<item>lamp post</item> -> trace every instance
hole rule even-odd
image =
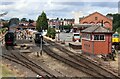
[[[41,27],[41,31],[40,40],[41,38],[40,43],[40,50],[41,48],[40,52],[41,57],[42,55],[42,38],[43,40],[42,31],[42,25]]]

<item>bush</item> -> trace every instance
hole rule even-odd
[[[55,39],[56,32],[54,28],[49,27],[47,32],[47,36],[49,36],[51,38]]]

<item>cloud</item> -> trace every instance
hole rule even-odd
[[[90,5],[94,6],[98,6],[103,7],[114,8],[118,8],[118,2],[92,2],[94,3]]]
[[[9,5],[14,4],[14,2],[1,2],[0,5]]]
[[[2,0],[2,2],[0,2],[0,13],[4,12],[8,12],[9,13],[5,16],[1,18],[9,19],[13,17],[23,18],[24,17],[29,19],[33,19],[36,20],[39,15],[40,15],[42,11],[46,11],[44,12],[46,13],[48,18],[58,18],[56,17],[65,18],[72,18],[74,17],[73,12],[77,12],[80,11],[81,13],[80,17],[88,15],[96,11],[97,11],[103,14],[106,14],[111,12],[112,13],[116,13],[118,9],[117,8],[117,3],[118,5],[117,1],[119,0],[114,0],[114,2],[113,2],[110,0],[109,1],[111,2],[106,2],[102,0],[97,0],[96,2],[92,2],[92,0],[90,3],[90,0],[85,1],[81,0],[62,0],[64,1],[58,0],[8,0],[10,1],[4,0],[4,1]]]

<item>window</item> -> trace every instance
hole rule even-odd
[[[94,35],[94,40],[99,40],[99,35]]]
[[[104,40],[104,35],[100,35],[100,40]]]
[[[94,40],[105,40],[105,35],[94,35]]]
[[[74,36],[80,36],[80,34],[74,34]]]
[[[95,20],[98,20],[98,17],[95,17]]]
[[[84,34],[86,33],[82,34],[82,38],[88,40],[92,39],[91,38],[91,34]]]

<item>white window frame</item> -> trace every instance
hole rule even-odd
[[[94,34],[93,37],[93,41],[105,41],[105,34]],[[95,36],[94,38],[95,35],[99,35],[99,40],[94,40]],[[104,40],[100,40],[100,35],[104,35]]]

